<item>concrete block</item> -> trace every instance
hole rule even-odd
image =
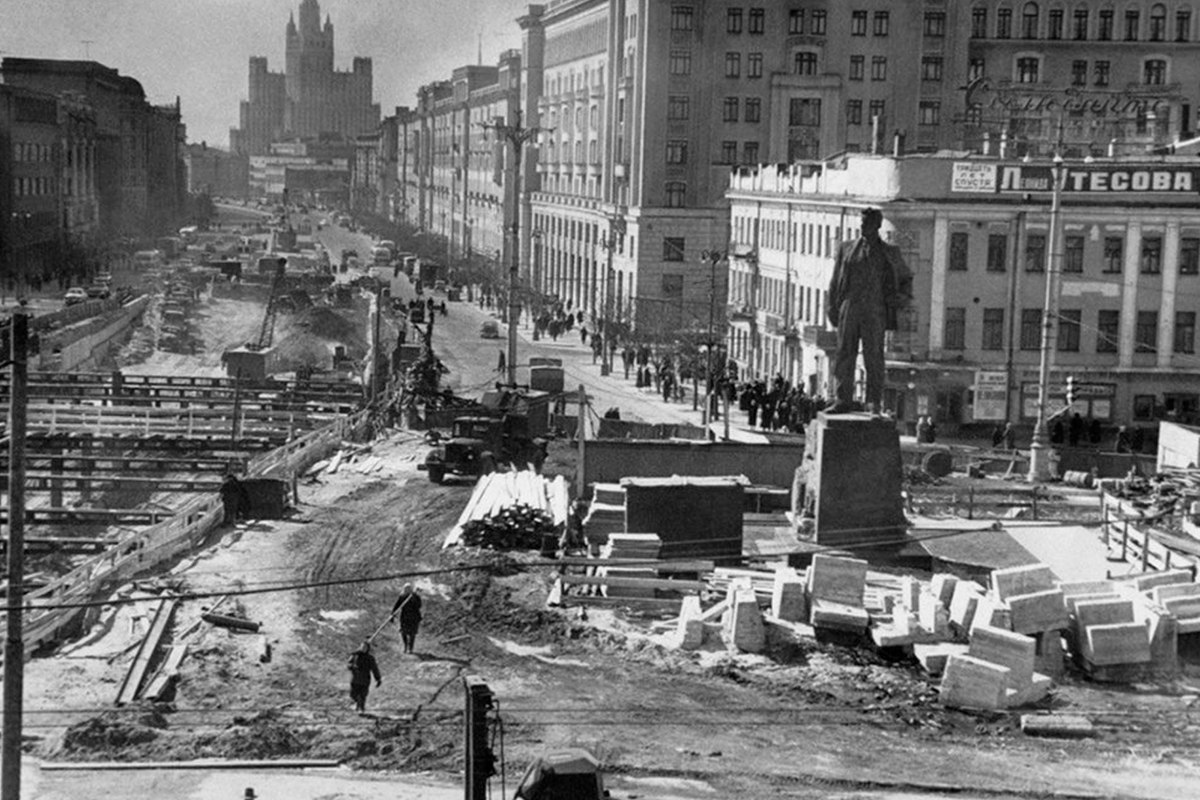
[[[1151,661],[1156,674],[1173,674],[1179,671],[1178,646],[1178,635],[1180,631],[1181,623],[1175,616],[1151,614],[1147,620]]]
[[[1120,598],[1081,601],[1075,605],[1075,613],[1078,629],[1083,630],[1092,625],[1127,623],[1135,622],[1133,601]]]
[[[1182,597],[1176,597],[1165,600],[1161,605],[1171,614],[1180,619],[1196,617],[1200,616],[1200,596],[1184,596]]]
[[[738,592],[733,599],[730,613],[729,640],[734,647],[744,652],[759,653],[765,648],[766,640],[764,622],[753,590],[744,590]]]
[[[918,620],[921,628],[939,638],[949,638],[950,634],[949,625],[949,615],[942,603],[931,591],[923,591],[919,597],[917,610]]]
[[[1059,738],[1087,738],[1094,735],[1092,723],[1085,717],[1077,715],[1053,714],[1027,714],[1021,716],[1020,720],[1022,732],[1029,736],[1037,736]]]
[[[953,655],[967,655],[968,645],[953,643],[934,643],[932,644],[913,644],[913,653],[924,670],[929,675],[935,677],[942,675],[948,659]]]
[[[1081,581],[1079,582],[1066,582],[1058,585],[1068,600],[1073,596],[1080,595],[1114,595],[1118,593],[1117,583],[1112,581]]]
[[[918,606],[918,600],[921,590],[921,582],[910,575],[906,575],[901,578],[901,593],[900,602],[909,609],[915,610]]]
[[[679,647],[684,650],[696,650],[703,646],[707,624],[698,618],[692,618],[685,620],[681,620],[679,631]]]
[[[844,604],[826,600],[816,600],[811,603],[811,615],[810,624],[815,628],[825,628],[855,632],[864,632],[869,624],[869,615],[864,609]]]
[[[1128,580],[1138,591],[1147,592],[1157,587],[1176,584],[1193,583],[1192,573],[1190,569],[1172,569],[1146,574]]]
[[[1035,672],[1044,674],[1056,679],[1062,676],[1065,670],[1063,639],[1061,632],[1057,631],[1048,631],[1032,635],[1036,642],[1034,667]]]
[[[1114,665],[1142,664],[1151,662],[1150,641],[1146,625],[1138,623],[1119,623],[1107,625],[1099,625],[1088,627],[1083,638],[1084,657],[1091,663],[1099,666]]]
[[[939,700],[945,707],[997,710],[1005,706],[1009,668],[967,655],[949,655],[945,665],[939,692]]]
[[[1028,683],[1020,689],[1010,690],[1006,695],[1006,703],[1008,708],[1017,708],[1038,703],[1047,697],[1054,684],[1053,680],[1050,676],[1035,672]]]
[[[795,570],[787,569],[779,569],[776,573],[773,588],[771,610],[772,616],[784,621],[803,622],[808,618],[808,605],[804,582],[799,574]]]
[[[813,556],[812,564],[808,571],[810,598],[814,600],[825,600],[862,608],[868,562],[864,560],[821,554]]]
[[[972,621],[971,628],[977,625],[986,625],[1011,630],[1011,615],[1008,605],[1002,601],[998,600],[991,594],[986,594],[981,596],[977,603],[976,610]]]
[[[1021,633],[1031,633],[1050,630],[1060,630],[1068,628],[1068,619],[1061,592],[1058,588],[1029,594],[1013,595],[1007,598],[1010,614],[1012,630]]]
[[[1007,688],[1020,690],[1031,680],[1034,670],[1036,643],[1032,637],[988,626],[977,625],[972,629],[968,655],[1009,668],[1009,684]]]
[[[953,575],[942,573],[933,575],[930,588],[932,592],[947,609],[950,607],[956,586],[958,582],[958,578]]]
[[[1167,600],[1185,597],[1195,597],[1200,596],[1200,583],[1180,583],[1156,587],[1150,590],[1149,594],[1154,601],[1161,604]]]
[[[1042,563],[994,570],[991,575],[992,592],[1001,600],[1006,600],[1011,596],[1026,595],[1056,589],[1058,585],[1058,581],[1051,569]]]
[[[1080,603],[1094,601],[1103,601],[1123,597],[1122,595],[1114,593],[1105,593],[1103,594],[1085,594],[1066,596],[1064,601],[1067,611],[1070,616],[1075,616],[1077,613],[1077,608]]]
[[[970,631],[976,613],[978,601],[984,595],[982,587],[971,581],[959,581],[955,587],[953,597],[949,609],[950,621],[963,631]]]

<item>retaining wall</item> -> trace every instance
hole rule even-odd
[[[113,344],[118,344],[129,331],[132,322],[143,314],[149,302],[149,296],[141,295],[133,300],[112,310],[57,330],[40,334],[39,351],[37,358],[31,360],[30,368],[34,369],[65,372],[94,369]]]

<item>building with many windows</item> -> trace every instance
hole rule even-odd
[[[1054,248],[1050,217],[1053,162],[945,155],[890,157],[850,155],[830,162],[738,170],[728,193],[735,240],[754,243],[759,261],[733,264],[729,352],[741,368],[794,377],[816,394],[826,393],[830,352],[837,339],[825,319],[825,301],[837,244],[856,235],[860,208],[880,206],[887,221],[884,235],[899,246],[915,276],[915,306],[887,341],[888,379],[884,402],[904,421],[928,413],[949,430],[969,422],[1034,421],[1048,268],[1061,269],[1054,337],[1050,413],[1065,403],[1065,378],[1073,377],[1079,392],[1073,410],[1106,426],[1162,419],[1200,420],[1196,323],[1200,283],[1200,169],[1193,158],[1067,159],[1061,167],[1061,259],[1057,268],[1049,257]]]

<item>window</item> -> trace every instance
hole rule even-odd
[[[940,82],[943,78],[944,59],[939,56],[924,56],[922,59],[922,81]]]
[[[1160,42],[1165,41],[1167,32],[1167,17],[1166,6],[1157,4],[1152,7],[1150,14],[1149,27],[1149,40],[1155,42]]]
[[[1111,274],[1122,273],[1124,243],[1123,237],[1117,236],[1106,236],[1104,240],[1103,263],[1103,272]]]
[[[687,163],[687,140],[670,140],[667,142],[666,155],[666,163],[671,164],[683,164]]]
[[[890,14],[886,11],[875,11],[873,19],[873,35],[879,37],[885,37],[889,35],[890,21]]]
[[[851,36],[866,36],[867,31],[868,13],[866,10],[852,11],[851,24]]]
[[[1053,40],[1059,40],[1063,38],[1064,22],[1064,11],[1060,8],[1050,9],[1048,16],[1048,21],[1047,38]]]
[[[1029,233],[1026,237],[1024,268],[1026,272],[1045,272],[1046,260],[1046,235],[1038,233]]]
[[[1020,350],[1040,350],[1041,346],[1042,333],[1043,313],[1041,309],[1022,309],[1020,331]]]
[[[736,122],[739,118],[739,98],[735,97],[726,97],[723,101],[723,121],[730,122]]]
[[[794,60],[794,74],[799,75],[817,75],[817,53],[809,51],[803,51],[795,53]]]
[[[1113,309],[1102,309],[1098,311],[1096,353],[1118,353],[1120,311]]]
[[[1191,354],[1195,352],[1196,313],[1192,311],[1181,311],[1176,313],[1173,348],[1174,353]]]
[[[694,29],[694,10],[692,6],[676,5],[671,8],[671,29],[679,31],[690,31]]]
[[[1086,85],[1088,73],[1088,62],[1085,60],[1072,60],[1071,84],[1075,86],[1081,86]]]
[[[1039,17],[1039,10],[1037,4],[1032,2],[1028,2],[1023,6],[1021,26],[1022,38],[1029,39],[1034,39],[1038,38]]]
[[[746,98],[745,103],[745,122],[756,123],[761,121],[761,98]]]
[[[669,71],[671,75],[691,75],[691,51],[673,50],[670,55],[669,64]]]
[[[1081,318],[1082,311],[1078,309],[1064,309],[1059,311],[1059,320],[1057,336],[1057,350],[1065,352],[1078,352],[1080,348]]]
[[[690,98],[685,95],[670,95],[668,101],[668,119],[675,120],[687,120],[690,116]]]
[[[983,312],[983,321],[981,349],[994,351],[1003,349],[1004,335],[1004,308],[985,308]]]
[[[924,100],[919,102],[919,126],[936,126],[940,124],[940,101],[926,101]]]
[[[665,201],[667,207],[678,208],[685,206],[685,197],[686,185],[681,182],[668,182],[665,186]]]
[[[821,125],[821,100],[817,98],[791,98],[789,113],[789,126],[799,126],[816,127]]]
[[[987,8],[976,7],[972,11],[972,15],[971,38],[987,38]]]
[[[804,9],[793,9],[789,10],[788,23],[788,34],[804,34]]]
[[[1093,64],[1094,76],[1094,84],[1097,86],[1108,86],[1110,79],[1110,62],[1106,60],[1098,60]]]
[[[986,64],[985,59],[977,57],[973,57],[969,60],[968,71],[968,81],[978,80],[984,77],[986,70]]]
[[[1200,274],[1200,238],[1186,237],[1180,240],[1179,275],[1195,275]]]
[[[997,11],[996,38],[1001,39],[1006,39],[1011,38],[1012,28],[1012,9],[1002,8]]]
[[[1064,239],[1064,252],[1063,273],[1082,273],[1084,256],[1085,236],[1076,234],[1067,234]]]
[[[946,307],[945,314],[944,348],[948,350],[965,350],[965,323],[966,309],[962,307]]]
[[[1039,72],[1040,60],[1036,57],[1019,57],[1016,62],[1017,82],[1027,84],[1039,82]]]
[[[1078,8],[1074,11],[1073,18],[1073,26],[1072,37],[1076,40],[1086,40],[1088,32],[1089,13],[1087,8]]]
[[[883,126],[885,117],[885,110],[886,104],[884,100],[871,100],[868,107],[868,119],[874,121],[877,117],[881,126]]]
[[[855,55],[850,57],[850,67],[848,79],[855,81],[863,81],[865,72],[865,56],[859,55]]]
[[[743,11],[739,8],[732,8],[727,10],[727,33],[732,34],[738,34],[742,33],[743,27]]]
[[[863,103],[861,99],[852,99],[847,101],[847,123],[850,125],[862,125]]]
[[[989,235],[986,268],[988,272],[1005,272],[1007,257],[1007,235],[1002,233],[994,233]]]
[[[1144,78],[1143,82],[1147,85],[1162,85],[1166,83],[1166,76],[1167,64],[1165,60],[1157,59],[1148,59],[1144,64]]]
[[[727,52],[725,56],[725,76],[728,78],[736,78],[740,77],[741,71],[741,54],[734,52]]]
[[[1111,41],[1114,36],[1114,12],[1110,9],[1106,9],[1099,12],[1097,38],[1103,41]]]
[[[733,164],[737,163],[737,152],[738,146],[736,141],[723,141],[721,144],[721,154],[719,163],[728,164]]]
[[[818,36],[826,35],[827,12],[823,10],[813,10],[810,22],[810,34]]]
[[[1162,253],[1163,241],[1161,236],[1147,236],[1142,239],[1141,246],[1141,261],[1140,270],[1142,274],[1160,274],[1162,265]]]
[[[747,61],[747,78],[761,78],[763,73],[763,54],[760,52],[753,52],[748,54]]]
[[[887,80],[887,61],[886,57],[878,56],[873,56],[871,64],[871,77],[872,81],[883,81]]]
[[[746,141],[743,146],[743,163],[754,165],[759,164],[759,143],[756,141]]]
[[[663,255],[662,260],[667,261],[685,261],[685,238],[681,237],[664,237],[663,242]]]
[[[946,24],[946,14],[943,12],[926,12],[924,18],[924,26],[923,30],[924,36],[940,38],[945,36]]]
[[[1138,41],[1140,16],[1139,11],[1135,9],[1128,9],[1125,13],[1124,39],[1127,41]]]
[[[969,234],[964,231],[951,232],[950,239],[949,260],[948,269],[952,271],[964,271],[968,270],[969,248]]]
[[[752,35],[760,35],[764,33],[765,27],[765,10],[760,7],[758,8],[751,8],[749,11],[748,32]]]
[[[1157,353],[1158,313],[1155,311],[1138,311],[1136,316],[1135,339],[1135,353]]]
[[[1175,41],[1180,42],[1185,42],[1190,41],[1191,16],[1191,12],[1187,10],[1179,10],[1176,15],[1175,36]]]

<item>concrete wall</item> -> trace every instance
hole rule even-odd
[[[794,470],[800,464],[803,454],[803,445],[765,445],[728,442],[695,442],[612,440],[589,440],[584,444],[583,477],[587,484],[599,482],[617,482],[624,477],[648,477],[732,475],[745,475],[752,483],[786,487],[791,487]],[[581,496],[589,496],[585,489]]]
[[[38,358],[30,367],[34,369],[66,372],[95,367],[112,346],[121,343],[129,332],[133,322],[142,315],[149,302],[149,296],[142,295],[113,312],[55,332],[42,335]]]

